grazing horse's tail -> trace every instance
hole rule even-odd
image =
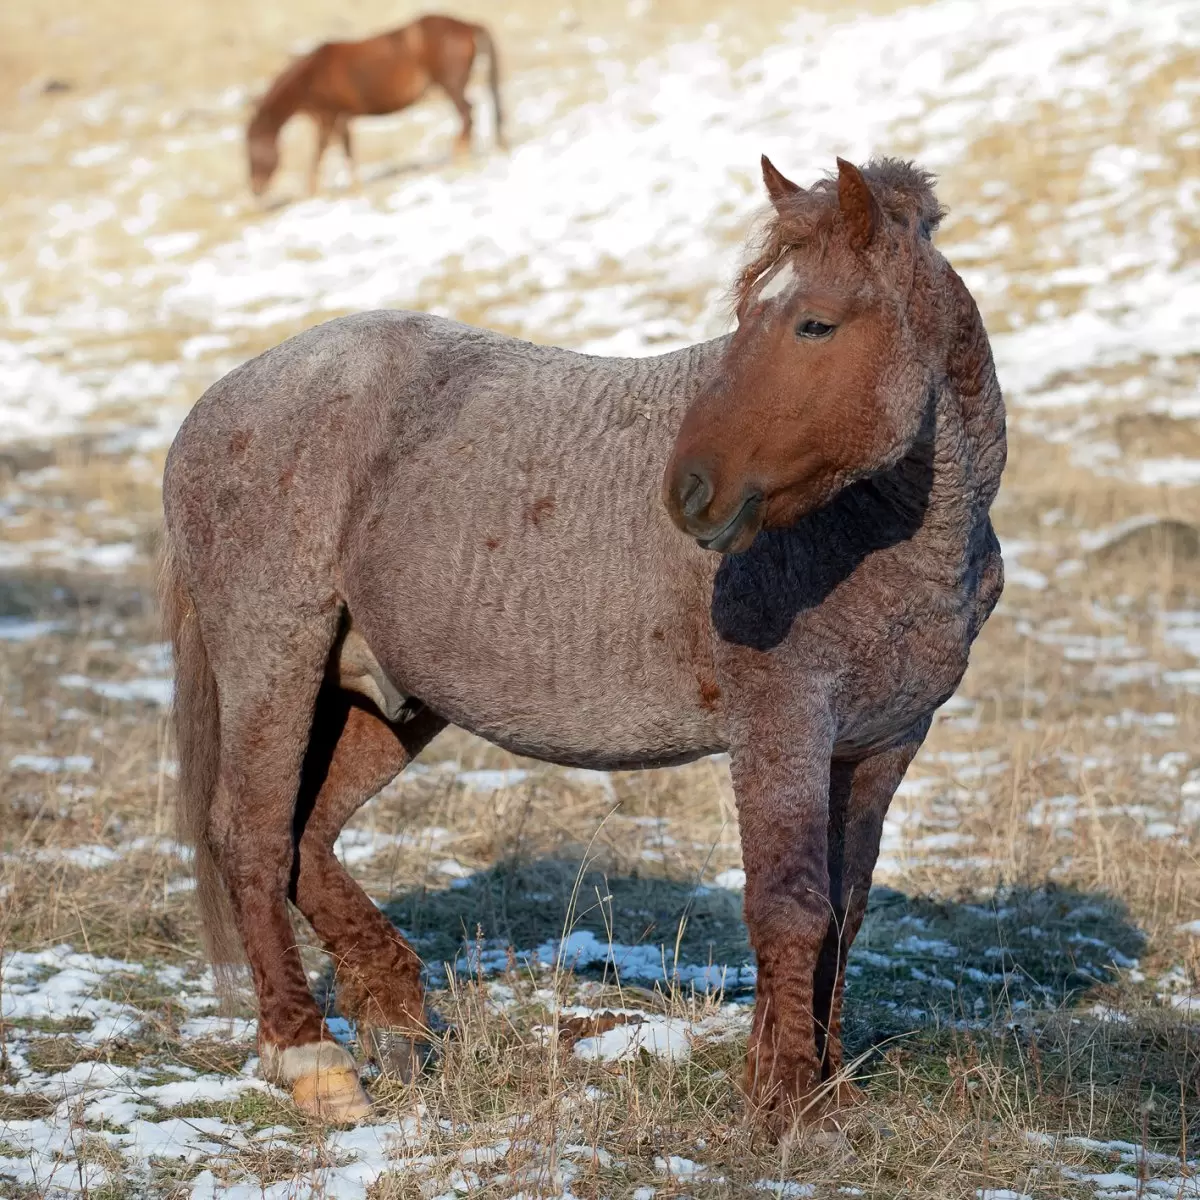
[[[168,536],[165,540],[160,566],[159,597],[165,632],[173,646],[175,670],[174,716],[179,764],[176,821],[179,840],[193,847],[196,891],[206,949],[212,963],[219,992],[228,998],[232,990],[235,972],[245,958],[235,926],[229,896],[217,866],[209,826],[209,812],[219,779],[220,735],[217,685],[201,635],[195,609],[180,576]]]
[[[496,138],[497,143],[502,149],[506,145],[503,130],[502,106],[500,96],[500,78],[498,58],[494,40],[488,29],[481,25],[475,25],[473,29],[478,49],[486,53],[488,57],[488,80],[494,106]]]

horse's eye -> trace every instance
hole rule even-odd
[[[809,339],[823,339],[829,337],[834,331],[836,327],[832,324],[809,318],[801,321],[796,328],[796,333],[798,337]]]

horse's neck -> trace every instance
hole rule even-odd
[[[255,112],[251,120],[249,130],[251,136],[274,139],[278,136],[280,129],[295,112],[298,105],[293,96],[276,97],[268,96]]]
[[[978,421],[957,392],[945,385],[934,391],[926,427],[905,459],[879,480],[879,491],[894,512],[908,515],[913,524],[912,542],[924,561],[944,564],[947,571],[957,575],[968,569],[972,556],[972,544],[985,533],[990,505],[995,496],[1003,463],[1004,429],[1002,409],[999,420]]]
[[[554,432],[566,444],[583,444],[607,438],[614,430],[641,429],[647,434],[642,440],[649,450],[654,470],[661,470],[667,459],[661,448],[674,440],[684,413],[714,370],[729,341],[727,336],[661,355],[622,360],[585,356],[570,356],[567,379],[559,380],[556,388],[562,401],[547,417],[547,424],[559,423],[562,427]]]
[[[313,56],[309,55],[291,64],[276,80],[261,101],[250,122],[251,135],[258,136],[275,137],[281,128],[299,108],[304,94],[304,82],[311,73]]]
[[[633,384],[628,399],[635,404],[642,400],[647,406],[641,417],[652,417],[652,413],[675,415],[676,423],[712,375],[720,358],[726,350],[730,339],[727,335],[716,339],[691,345],[681,350],[643,359],[625,360],[631,364]]]

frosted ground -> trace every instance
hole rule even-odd
[[[244,194],[240,138],[248,97],[314,31],[343,36],[397,19],[374,2],[337,17],[303,3],[254,13],[240,42],[222,39],[243,13],[231,3],[150,11],[61,1],[50,14],[7,13],[0,283],[0,1196],[697,1195],[1199,1196],[1200,830],[1200,13],[1188,3],[1093,4],[968,0],[791,9],[629,2],[573,11],[527,3],[494,23],[503,50],[512,152],[447,162],[454,121],[443,101],[361,127],[362,191],[344,191],[332,153],[321,199],[298,198],[310,131],[289,129],[277,208],[257,209]],[[754,973],[741,924],[736,815],[722,759],[651,775],[576,773],[519,761],[456,733],[443,736],[343,834],[342,857],[423,953],[447,1023],[442,1065],[413,1090],[379,1084],[380,1121],[353,1131],[314,1131],[256,1074],[251,1009],[222,1018],[196,944],[184,851],[169,836],[174,765],[165,723],[171,668],[150,611],[161,459],[177,425],[203,388],[241,360],[322,319],[371,306],[415,307],[593,353],[652,354],[726,330],[725,293],[759,206],[758,153],[805,183],[842,156],[897,153],[937,170],[950,215],[938,239],[981,302],[1010,408],[1011,463],[996,514],[1010,585],[959,694],[945,709],[889,815],[871,915],[851,958],[848,1033],[872,1107],[843,1152],[751,1146],[734,1095]],[[326,990],[329,964],[306,947],[315,987]],[[478,141],[491,145],[486,101]]]

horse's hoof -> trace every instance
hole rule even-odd
[[[424,1038],[414,1037],[406,1033],[384,1027],[367,1026],[360,1028],[360,1041],[363,1054],[377,1066],[383,1076],[406,1084],[411,1082],[422,1072],[433,1057],[433,1047]]]
[[[785,1126],[776,1126],[776,1134],[779,1144],[785,1148],[802,1148],[821,1151],[842,1160],[853,1159],[852,1145],[845,1127],[846,1122],[836,1114],[827,1111],[816,1115],[811,1113],[793,1118]]]
[[[851,1155],[851,1142],[846,1132],[835,1125],[822,1122],[817,1127],[805,1129],[800,1135],[801,1142],[828,1153],[834,1153],[843,1158]]]
[[[371,1112],[371,1102],[360,1082],[356,1071],[352,1068],[334,1068],[315,1072],[296,1078],[292,1090],[293,1101],[299,1109],[318,1120],[330,1124],[351,1124],[365,1119]]]
[[[755,1105],[752,1092],[748,1114],[766,1136],[781,1145],[803,1145],[828,1151],[849,1152],[850,1144],[845,1131],[861,1118],[859,1108],[866,1095],[846,1078],[836,1082],[815,1086],[808,1091],[790,1095],[773,1092]]]
[[[837,1081],[831,1100],[831,1106],[838,1110],[858,1108],[866,1102],[866,1093],[851,1081],[843,1078]]]

